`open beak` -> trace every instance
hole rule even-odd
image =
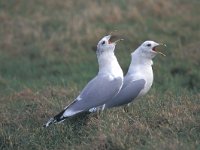
[[[108,44],[115,43],[116,43],[125,39],[120,39],[118,36],[110,35],[110,38],[108,42],[110,43]]]
[[[166,56],[164,53],[160,52],[159,47],[162,46],[166,47],[166,44],[160,43],[159,44],[153,47],[152,50],[156,52],[157,53],[161,54],[162,56]]]

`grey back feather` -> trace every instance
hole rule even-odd
[[[88,83],[79,96],[80,100],[78,99],[71,103],[66,109],[66,111],[70,111],[81,112],[86,111],[93,107],[96,107],[105,103],[113,97],[118,93],[121,87],[123,80],[122,82],[122,78],[117,78],[111,81],[106,77],[104,76],[98,76],[100,77],[96,77]]]
[[[118,94],[109,101],[106,103],[105,108],[108,108],[115,107],[127,104],[134,100],[139,94],[144,87],[145,85],[145,80],[143,79],[131,81],[127,78],[126,77],[123,85],[122,88]]]

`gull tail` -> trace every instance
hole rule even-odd
[[[69,117],[64,117],[63,115],[66,110],[65,108],[63,111],[62,111],[58,114],[52,118],[51,117],[47,123],[42,126],[45,127],[45,128],[51,125],[51,124],[55,124],[63,122],[66,118],[67,118]]]

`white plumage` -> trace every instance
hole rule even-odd
[[[54,123],[58,123],[63,121],[67,118],[76,115],[76,114],[88,111],[90,108],[99,106],[104,104],[118,93],[122,86],[123,80],[123,73],[121,68],[114,53],[115,47],[117,41],[112,42],[111,40],[112,36],[108,35],[109,36],[106,36],[100,40],[97,46],[97,56],[99,67],[99,71],[96,77],[93,78],[85,87],[77,98],[61,112],[49,120],[44,126],[44,127],[48,127],[50,124]]]
[[[159,44],[153,41],[146,41],[138,47],[131,55],[132,59],[131,58],[131,63],[128,70],[127,74],[125,75],[123,85],[119,93],[114,97],[103,105],[99,107],[90,109],[89,111],[92,112],[96,111],[103,108],[110,108],[128,104],[138,98],[146,94],[150,89],[152,85],[153,81],[153,72],[152,67],[153,63],[152,59],[158,54],[156,53],[161,53],[156,50],[156,47],[160,45]]]

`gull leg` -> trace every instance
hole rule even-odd
[[[130,103],[126,104],[128,105],[125,105],[123,109],[125,113],[128,113],[129,111],[129,107]]]
[[[99,119],[101,115],[104,110],[105,106],[105,103],[103,106],[99,107],[98,106],[97,113],[97,118]]]

